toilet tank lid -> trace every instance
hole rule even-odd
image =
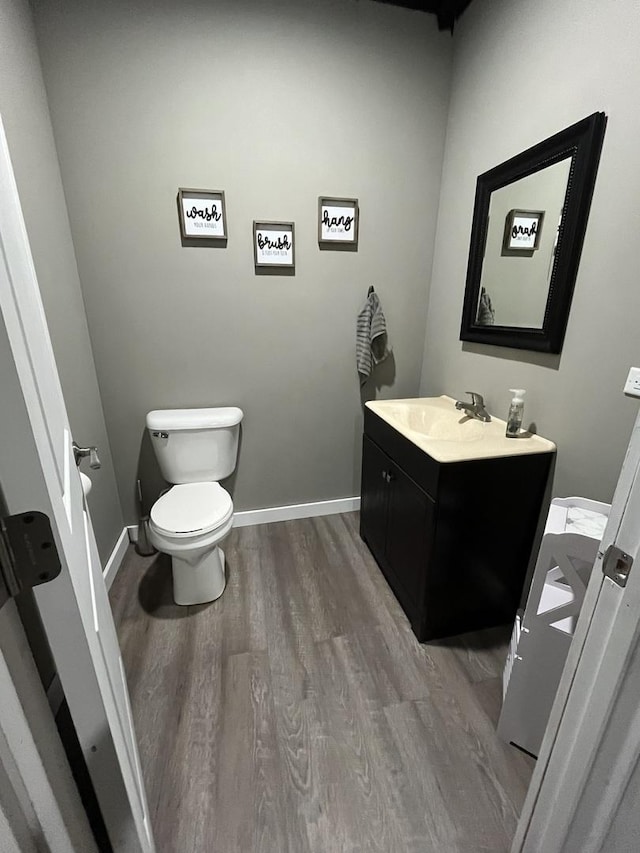
[[[241,409],[237,407],[216,407],[210,408],[156,410],[149,412],[146,417],[146,427],[151,430],[165,430],[163,431],[230,427],[239,424],[244,416]]]

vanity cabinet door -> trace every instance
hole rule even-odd
[[[373,442],[365,435],[363,439],[362,493],[361,504],[361,533],[416,631],[420,623],[435,517],[434,500],[421,488]]]
[[[402,605],[411,617],[412,624],[422,608],[435,519],[434,500],[397,466],[393,466],[390,473],[386,539],[386,555],[389,566],[396,577],[401,588],[396,591]]]
[[[363,446],[360,530],[362,538],[366,541],[374,555],[379,562],[384,561],[386,538],[388,499],[388,475],[393,464],[387,455],[364,435]]]

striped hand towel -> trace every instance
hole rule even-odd
[[[372,290],[369,294],[365,304],[357,317],[356,342],[356,360],[361,386],[365,383],[375,365],[387,358],[390,353],[387,335],[386,320],[377,294]]]

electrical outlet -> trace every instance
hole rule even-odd
[[[624,393],[630,396],[639,397],[640,399],[640,368],[635,367],[631,367],[624,387]]]

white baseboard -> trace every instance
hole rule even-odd
[[[103,574],[107,590],[109,590],[119,570],[130,542],[128,527],[124,527],[104,568]]]
[[[234,516],[234,527],[239,527],[320,516],[354,511],[360,509],[360,496],[338,499],[266,508],[236,512]]]
[[[242,511],[234,513],[234,527],[240,527],[321,516],[360,510],[360,496],[313,502]],[[136,543],[138,535],[138,525],[131,525],[126,528],[130,542]]]

